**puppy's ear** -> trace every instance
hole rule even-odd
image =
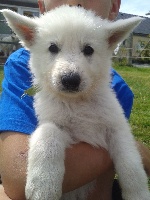
[[[36,34],[36,31],[37,25],[34,19],[28,18],[30,17],[23,16],[12,11],[8,9],[1,10],[1,11],[6,19],[8,24],[10,27],[16,34],[21,41],[21,42],[25,47],[30,48],[34,42]]]
[[[138,17],[134,17],[127,19],[123,20],[119,20],[115,22],[110,22],[110,24],[108,24],[107,30],[108,38],[107,36],[109,47],[112,51],[117,47],[117,44],[124,40],[132,31],[135,27],[139,25],[142,20],[142,18]]]

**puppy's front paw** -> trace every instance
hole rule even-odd
[[[49,198],[45,196],[44,198],[46,187],[44,191],[42,191],[43,186],[41,184],[37,178],[33,178],[35,179],[31,179],[29,180],[28,178],[26,185],[25,191],[26,197],[27,200],[40,200],[44,199],[42,200],[46,199],[45,200]]]
[[[37,180],[28,180],[26,186],[25,190],[26,198],[28,200],[49,200],[47,199],[52,200],[59,200],[61,196],[61,190],[60,192],[56,189],[52,183],[51,182],[50,186],[47,180],[43,181]]]
[[[134,190],[132,194],[127,193],[123,195],[123,199],[128,200],[150,200],[150,192],[146,191],[144,191],[140,193],[139,192],[135,194],[134,195]]]
[[[27,181],[25,189],[25,193],[26,197],[27,200],[30,200],[34,199],[34,193],[36,192],[34,186],[31,181]]]

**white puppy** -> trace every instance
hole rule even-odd
[[[143,168],[140,156],[137,149],[127,121],[124,116],[123,111],[110,87],[110,77],[111,55],[117,44],[124,39],[141,20],[140,18],[134,18],[112,22],[100,19],[91,11],[87,11],[82,8],[63,6],[50,11],[39,18],[31,19],[4,9],[3,13],[7,20],[9,25],[16,33],[26,48],[30,50],[31,54],[30,67],[35,79],[33,84],[38,85],[40,91],[35,96],[35,108],[39,122],[38,127],[32,135],[30,140],[28,166],[27,175],[26,194],[27,200],[57,200],[61,199],[70,200],[82,200],[86,198],[90,184],[79,189],[62,196],[62,185],[65,169],[64,165],[65,153],[65,149],[72,144],[82,141],[86,142],[95,147],[102,147],[108,150],[113,161],[117,172],[122,189],[123,200],[150,200],[150,195],[147,184],[147,178]]]

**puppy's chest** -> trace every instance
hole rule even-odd
[[[55,114],[59,112],[55,112],[52,114],[53,116],[51,120],[57,125],[64,131],[65,131],[77,142],[83,141],[91,144],[95,146],[102,146],[106,148],[105,138],[106,136],[106,126],[102,125],[104,124],[104,120],[102,116],[100,114],[100,110],[96,107],[95,106],[91,107],[89,105],[85,105],[83,106],[66,108],[62,109],[60,114]]]
[[[82,141],[90,144],[96,146],[101,146],[107,149],[106,139],[107,129],[108,131],[110,125],[108,125],[108,110],[104,109],[106,106],[101,103],[100,101],[96,101],[96,99],[88,101],[89,102],[75,102],[77,103],[71,102],[63,102],[56,100],[55,101],[51,98],[43,104],[45,98],[44,97],[42,98],[37,98],[35,104],[36,112],[38,116],[39,122],[39,124],[47,123],[48,122],[52,122],[56,124],[61,130],[67,132],[75,142],[79,142]]]

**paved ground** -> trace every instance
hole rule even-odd
[[[150,64],[133,64],[134,67],[143,68],[149,68],[150,66]]]

